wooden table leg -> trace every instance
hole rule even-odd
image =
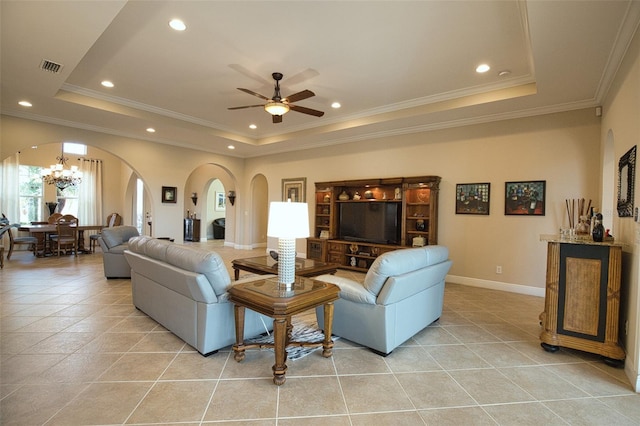
[[[274,318],[274,328],[273,332],[274,340],[275,362],[274,366],[272,368],[274,377],[273,381],[277,386],[284,384],[286,380],[285,376],[287,368],[286,364],[286,360],[287,322],[288,324],[287,318]]]
[[[333,302],[325,304],[323,308],[324,310],[324,330],[323,353],[322,352],[323,357],[331,357],[334,343],[331,337],[332,335],[332,331],[333,313],[334,307]]]
[[[234,267],[233,270],[234,268],[234,275],[235,281],[239,280],[240,270]]]
[[[235,326],[236,336],[236,344],[233,344],[234,358],[237,362],[241,362],[245,357],[244,334],[245,308],[242,306],[234,305]]]

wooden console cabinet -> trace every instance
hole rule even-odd
[[[607,363],[618,366],[625,357],[625,353],[619,342],[619,313],[622,247],[618,245],[607,243],[596,243],[586,240],[567,241],[548,239],[548,251],[545,302],[545,310],[540,316],[543,330],[540,336],[542,348],[550,352],[555,352],[561,347],[566,347],[602,355]]]
[[[417,176],[392,178],[351,180],[316,183],[313,236],[307,240],[307,257],[316,260],[339,264],[341,268],[366,271],[376,257],[384,252],[413,246],[414,243],[426,245],[437,244],[438,191],[441,178],[437,176]],[[399,205],[401,211],[400,234],[400,245],[393,245],[339,240],[338,232],[340,224],[339,209],[340,203],[394,203]]]
[[[200,225],[201,219],[184,218],[184,241],[200,241]]]

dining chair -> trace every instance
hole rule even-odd
[[[57,256],[60,256],[60,253],[64,248],[65,252],[69,248],[73,250],[75,256],[77,257],[78,253],[78,231],[77,229],[78,221],[76,217],[72,215],[65,215],[59,219],[56,224],[56,234],[50,237],[52,243],[55,243]]]
[[[122,217],[117,213],[111,213],[107,218],[107,229],[115,226],[120,226],[122,221]],[[95,251],[95,247],[101,235],[100,230],[95,234],[89,236],[90,242],[90,250],[93,254]]]
[[[11,225],[10,224],[6,224],[0,223],[1,227],[0,228],[0,268],[1,270],[4,266],[4,249],[5,251],[4,242],[4,235],[11,229]]]
[[[49,216],[48,220],[47,218],[47,223],[51,224],[55,224],[63,215],[61,213],[57,213],[57,212]]]
[[[32,252],[36,256],[36,250],[38,239],[33,236],[14,236],[13,228],[17,229],[21,225],[17,224],[13,224],[8,226],[11,228],[7,231],[9,238],[10,245],[9,246],[9,250],[7,256],[7,260],[10,260],[11,256],[16,245],[29,245]]]
[[[57,221],[63,216],[61,213],[55,212],[49,216],[46,223],[51,224],[56,224]],[[48,245],[50,251],[54,250],[53,249],[52,247],[51,236],[56,235],[53,233],[46,233],[45,238],[44,245],[45,243],[45,250]]]

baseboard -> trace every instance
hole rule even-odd
[[[446,282],[476,287],[503,291],[541,297],[545,297],[545,288],[541,288],[509,283],[487,280],[451,275],[447,275]]]
[[[626,375],[629,380],[631,385],[636,393],[640,393],[640,375],[638,371],[634,367],[630,361],[627,356],[624,369]]]

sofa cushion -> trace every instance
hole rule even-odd
[[[224,263],[222,259],[217,253],[203,250],[198,248],[174,244],[167,248],[167,253],[166,262],[183,269],[205,275],[212,286],[217,296],[224,294],[231,284],[231,280]]]
[[[101,231],[102,238],[107,247],[110,249],[121,244],[128,242],[130,238],[140,235],[136,227],[130,226],[115,226],[117,227],[105,228]]]
[[[385,253],[377,258],[373,263],[365,277],[364,286],[369,292],[376,296],[378,295],[386,281],[391,276],[400,275],[420,269],[433,264],[447,260],[448,256],[448,249],[443,246],[426,246],[417,248],[401,249]]]
[[[223,260],[217,253],[210,251],[206,251],[199,248],[172,243],[166,240],[156,239],[144,236],[140,236],[131,239],[129,245],[129,250],[169,264],[188,271],[203,274],[208,280],[217,296],[223,295],[232,283]]]

